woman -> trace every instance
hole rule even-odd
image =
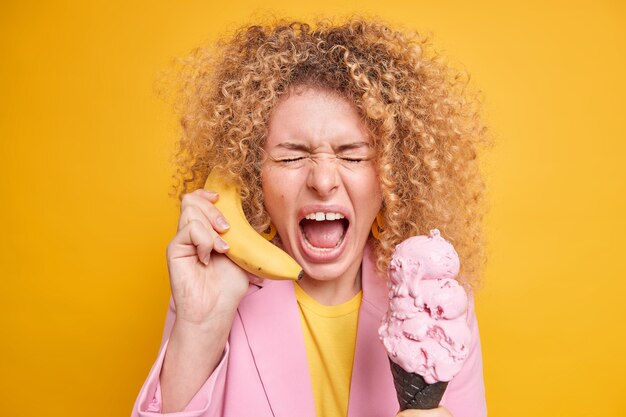
[[[160,355],[137,399],[133,415],[151,415],[184,410],[188,416],[331,416],[394,416],[398,408],[387,358],[376,332],[386,308],[385,272],[394,246],[411,235],[423,234],[436,226],[456,248],[462,261],[461,280],[469,289],[477,280],[482,259],[480,226],[482,187],[475,150],[485,136],[474,100],[465,93],[463,80],[429,51],[426,40],[393,31],[381,23],[354,19],[340,25],[321,21],[314,30],[304,23],[284,23],[244,28],[212,50],[198,49],[183,67],[183,133],[178,154],[181,204],[178,232],[166,250],[172,294]],[[305,275],[297,284],[281,281],[250,282],[248,276],[225,257],[229,245],[218,235],[230,226],[213,204],[220,196],[200,188],[213,167],[218,167],[241,186],[244,212],[256,230],[276,229],[274,240],[302,266]],[[486,416],[479,339],[472,307],[467,316],[474,338],[471,354],[460,374],[450,383],[439,409],[404,411],[401,416]]]

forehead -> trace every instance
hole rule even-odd
[[[264,148],[270,149],[279,145],[284,142],[301,143],[312,148],[336,147],[347,143],[362,142],[370,143],[366,127],[355,105],[345,98],[335,93],[311,87],[301,87],[296,89],[292,89],[285,98],[281,99],[271,114],[269,124],[269,133]]]

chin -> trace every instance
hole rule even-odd
[[[336,280],[347,276],[345,274],[356,275],[361,264],[361,260],[360,256],[357,263],[354,267],[351,264],[323,263],[312,264],[309,262],[304,261],[304,264],[301,264],[305,273],[305,277],[316,281],[325,282]]]
[[[327,282],[335,280],[339,278],[341,274],[315,271],[307,272],[307,268],[303,271],[305,271],[303,279],[313,280],[314,281]]]

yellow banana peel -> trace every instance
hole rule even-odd
[[[220,235],[228,244],[230,248],[226,254],[231,260],[243,269],[258,277],[277,280],[297,280],[301,278],[303,273],[299,264],[283,250],[263,238],[249,223],[243,212],[239,187],[225,182],[219,170],[213,169],[206,180],[204,189],[219,193],[218,200],[213,204],[221,212],[230,224],[230,228]]]

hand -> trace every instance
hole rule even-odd
[[[248,287],[247,274],[224,255],[228,250],[228,245],[218,234],[227,230],[229,226],[222,214],[212,204],[219,198],[218,194],[200,189],[183,196],[177,234],[167,247],[167,260],[172,294],[176,308],[176,320],[194,326],[201,326],[225,314],[232,315]]]
[[[451,413],[445,408],[441,406],[437,408],[428,410],[405,410],[397,414],[396,417],[453,417]]]

